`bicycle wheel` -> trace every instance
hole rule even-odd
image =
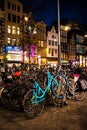
[[[58,74],[55,78],[57,82],[59,85],[59,86],[54,82],[56,81],[52,82],[52,87],[53,97],[54,95],[53,99],[53,103],[57,105],[59,105],[59,100],[60,98],[62,102],[61,102],[63,105],[63,98],[65,101],[67,90],[68,86],[67,88],[68,85],[67,80],[63,74]]]
[[[74,95],[74,79],[72,78],[68,78],[68,80],[69,92],[71,95]]]
[[[62,98],[54,97],[53,96],[53,101],[54,105],[62,108],[64,105],[64,101],[62,96]]]
[[[44,108],[44,103],[42,102],[38,104],[33,103],[32,100],[33,91],[29,91],[29,93],[28,91],[24,98],[23,103],[23,108],[26,115],[29,119],[32,119],[40,115],[42,112]]]
[[[9,99],[9,94],[11,90],[13,87],[14,86],[8,85],[2,89],[1,96],[1,101],[2,103],[5,107],[10,108]]]
[[[74,92],[74,96],[76,100],[81,101],[85,99],[86,95],[86,91],[84,89],[83,91],[81,85],[79,81],[77,81],[74,86],[75,87]]]
[[[17,111],[21,111],[22,109],[22,101],[24,96],[27,91],[27,88],[19,86],[14,88],[13,88],[10,93],[9,95],[9,99],[10,105],[12,109],[12,110]]]

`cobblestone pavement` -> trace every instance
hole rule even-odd
[[[53,106],[45,107],[43,113],[38,117],[34,119],[30,120],[27,118],[23,112],[15,112],[11,110],[8,110],[5,108],[0,104],[0,130],[87,130],[87,96],[86,99],[83,101],[78,102],[78,101],[69,100],[68,102],[68,106],[66,106],[62,108],[55,107]]]

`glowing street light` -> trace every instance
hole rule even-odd
[[[24,18],[25,21],[28,21],[28,17],[26,15]]]

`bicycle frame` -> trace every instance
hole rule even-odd
[[[45,96],[47,91],[49,91],[51,86],[51,83],[53,83],[57,85],[58,86],[60,86],[60,82],[59,84],[53,76],[52,76],[50,72],[47,72],[48,83],[47,84],[46,89],[42,89],[36,81],[33,87],[34,91],[33,90],[32,102],[36,104],[37,104],[45,100],[46,96]]]

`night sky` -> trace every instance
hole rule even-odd
[[[39,20],[42,21],[40,20],[44,21],[47,25],[50,25],[52,22],[57,20],[57,11],[58,13],[57,4],[57,0],[21,0],[21,2],[22,2],[24,6],[24,10],[27,11],[31,11],[33,13],[35,20]],[[86,16],[87,10],[87,0],[60,0],[60,16],[61,20],[63,18],[68,18],[72,20],[76,21],[83,24],[83,23],[87,24],[87,14]]]

